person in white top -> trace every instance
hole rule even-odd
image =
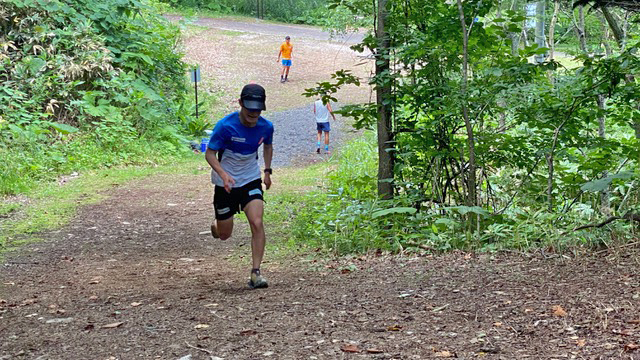
[[[316,151],[319,155],[320,150],[322,134],[324,134],[325,153],[329,154],[329,135],[330,129],[329,116],[331,116],[335,122],[336,118],[329,102],[325,105],[322,100],[318,98],[314,103],[313,109],[317,125],[317,149]]]

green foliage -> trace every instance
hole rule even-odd
[[[362,163],[375,163],[376,155],[374,149],[369,147],[371,134],[366,134],[365,139],[357,139],[345,147],[343,152],[328,164],[330,171],[324,186],[319,191],[290,199],[285,203],[278,203],[278,208],[287,208],[286,213],[282,220],[292,218],[291,235],[295,247],[304,246],[340,254],[369,252],[381,250],[394,252],[403,251],[426,251],[435,252],[463,249],[486,251],[497,251],[505,249],[520,249],[525,250],[537,247],[553,248],[558,250],[599,247],[611,243],[610,239],[629,240],[633,235],[630,229],[633,225],[628,223],[613,223],[606,228],[574,232],[566,230],[596,220],[598,215],[588,203],[572,207],[562,214],[551,213],[527,203],[525,197],[502,213],[491,213],[482,207],[456,206],[443,206],[437,203],[421,200],[414,195],[407,193],[396,196],[393,200],[377,200],[374,195],[375,178],[368,181],[351,181],[349,168],[354,167],[356,173],[362,174]],[[633,184],[621,183],[614,190],[624,196],[638,198],[640,194]],[[466,224],[469,213],[479,218],[481,231],[474,235]]]
[[[153,3],[143,0],[72,1],[48,0],[11,0],[0,3],[0,27],[3,35],[0,39],[0,150],[8,161],[0,165],[0,193],[13,193],[23,191],[35,181],[53,178],[60,174],[97,167],[148,162],[161,162],[168,156],[181,154],[185,139],[179,134],[193,131],[192,107],[189,103],[184,64],[178,51],[179,29],[157,14]]]
[[[262,0],[263,7],[263,14],[266,19],[275,20],[290,23],[317,25],[336,32],[342,33],[350,30],[368,25],[368,19],[354,17],[346,7],[331,6],[332,1],[324,0],[286,0],[274,1]],[[237,14],[251,16],[257,16],[257,0],[161,0],[165,3],[179,10],[196,10],[217,14]]]
[[[331,192],[356,199],[375,198],[375,193],[377,186],[377,160],[375,155],[377,150],[375,146],[374,134],[369,131],[363,138],[355,140],[348,146],[343,148],[340,152],[336,161],[336,169],[328,175],[331,184],[329,188]]]
[[[638,110],[640,63],[637,54],[637,38],[629,39],[625,50],[609,56],[583,55],[576,57],[577,69],[567,69],[552,60],[539,64],[532,61],[533,55],[546,53],[548,49],[516,42],[525,19],[520,11],[503,10],[498,17],[496,1],[463,1],[463,11],[469,33],[469,77],[463,79],[462,28],[456,2],[389,1],[386,31],[392,45],[388,54],[392,68],[371,78],[370,84],[377,88],[390,82],[393,94],[382,104],[355,105],[341,110],[342,115],[354,118],[357,127],[368,128],[375,124],[378,106],[389,105],[393,110],[392,122],[395,200],[382,202],[374,197],[375,187],[363,187],[343,176],[331,182],[323,211],[332,215],[316,214],[307,220],[323,229],[322,238],[339,237],[336,250],[341,252],[378,246],[389,249],[410,246],[420,249],[474,248],[490,251],[508,247],[526,248],[532,246],[598,246],[609,243],[611,234],[622,240],[631,236],[624,231],[634,225],[624,221],[601,228],[573,232],[569,230],[613,214],[621,216],[640,203],[637,182],[640,157],[640,118]],[[332,79],[307,90],[306,96],[320,95],[329,100],[344,85],[357,83],[338,71]],[[386,52],[371,33],[362,43],[352,47],[358,51],[370,50],[379,62]],[[349,8],[356,16],[371,11],[370,2],[355,0],[333,0],[332,5]],[[470,186],[470,162],[469,131],[466,119],[473,135],[476,183]],[[357,227],[339,227],[330,221],[331,216],[340,221],[345,218],[357,222]],[[474,186],[477,198],[469,201],[469,187]],[[587,26],[593,30],[595,18],[588,15]],[[358,243],[350,248],[342,243]],[[347,188],[349,192],[335,191]]]

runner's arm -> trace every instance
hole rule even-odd
[[[271,164],[273,155],[273,145],[271,144],[264,144],[263,146],[264,156],[263,154],[265,164],[265,168],[271,168]],[[270,179],[271,174],[269,173],[265,173],[264,176],[264,183],[266,187],[266,189],[269,189],[271,185],[271,177]]]
[[[281,61],[280,60],[281,54],[282,54],[282,50],[280,47],[280,50],[278,54],[277,62]]]
[[[221,178],[224,182],[224,187],[227,192],[230,192],[232,187],[235,183],[235,180],[229,175],[224,170],[221,165],[217,158],[217,150],[213,150],[208,147],[205,153],[205,158],[211,167]]]
[[[336,118],[334,114],[333,113],[333,112],[330,102],[327,103],[327,108],[334,121],[336,121]]]

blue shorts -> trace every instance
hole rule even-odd
[[[292,65],[292,61],[289,59],[282,59],[282,66],[286,66],[290,67]]]
[[[323,122],[321,123],[317,123],[317,130],[318,132],[322,131],[326,132],[330,132],[330,123],[328,122]]]

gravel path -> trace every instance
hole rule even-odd
[[[273,167],[283,167],[295,165],[302,165],[312,163],[327,157],[325,154],[316,155],[316,125],[313,113],[312,103],[309,105],[271,114],[265,114],[267,119],[273,122],[275,130],[274,137],[274,152]],[[336,150],[348,140],[356,131],[338,115],[336,121],[331,120],[330,145],[330,151]],[[334,104],[333,109],[336,110],[340,107]]]
[[[245,32],[253,34],[270,35],[278,35],[287,34],[295,38],[304,38],[327,41],[332,41],[340,43],[355,44],[361,42],[365,35],[361,33],[353,33],[342,36],[333,36],[329,33],[321,30],[315,27],[300,25],[276,24],[266,22],[262,20],[244,18],[240,21],[230,19],[218,18],[198,18],[192,23],[195,25],[218,29]],[[166,18],[172,21],[182,20],[182,16],[170,15],[165,15]]]

